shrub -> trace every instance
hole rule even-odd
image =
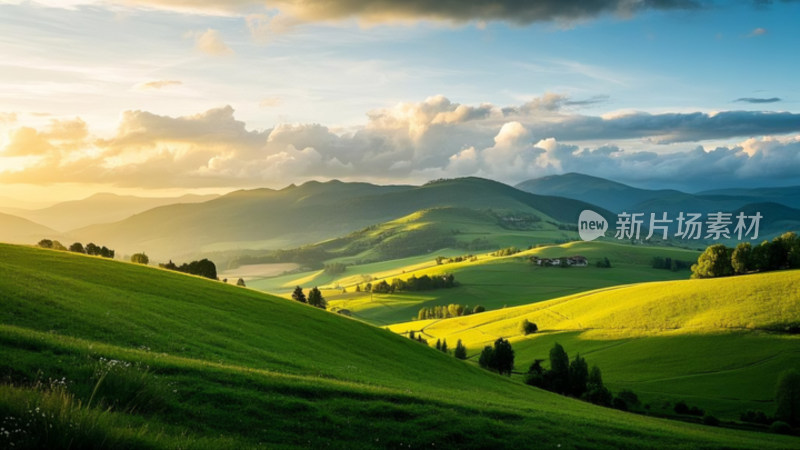
[[[711,426],[719,426],[720,422],[719,419],[714,416],[710,414],[705,414],[702,419],[703,424]]]
[[[535,323],[531,322],[526,319],[525,318],[522,322],[520,327],[523,334],[526,335],[532,334],[537,332],[538,331],[538,327]]]
[[[131,262],[134,263],[146,265],[149,264],[149,257],[144,253],[136,253],[131,256]]]
[[[771,424],[769,428],[770,432],[778,434],[791,434],[791,427],[788,423],[781,421],[776,421]]]

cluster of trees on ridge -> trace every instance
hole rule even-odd
[[[464,316],[477,313],[484,312],[485,308],[479,304],[472,308],[468,305],[466,306],[458,304],[451,304],[428,307],[424,307],[419,310],[416,320],[435,319],[439,319]]]
[[[217,276],[216,265],[211,261],[204,258],[204,259],[188,262],[190,263],[185,263],[179,266],[173,263],[171,259],[167,264],[158,264],[161,268],[205,277],[211,279],[218,280]]]
[[[292,294],[292,299],[301,303],[305,303],[322,309],[326,309],[327,305],[327,301],[323,296],[320,290],[316,287],[312,288],[309,292],[307,297],[303,290],[300,286],[296,286]]]
[[[453,274],[443,274],[445,275],[433,276],[423,275],[419,277],[413,275],[409,278],[405,280],[399,279],[393,279],[390,284],[385,279],[375,284],[367,283],[363,289],[364,292],[383,293],[392,293],[396,291],[422,291],[456,287],[457,283]],[[362,292],[361,285],[356,285],[356,292]]]
[[[43,239],[38,242],[37,247],[62,251],[68,251],[90,255],[99,256],[113,259],[115,256],[115,251],[104,246],[100,247],[93,243],[89,243],[85,247],[79,242],[74,243],[67,248],[57,240]]]
[[[788,232],[770,241],[764,241],[759,245],[754,247],[748,242],[741,242],[734,248],[729,248],[722,244],[710,245],[700,256],[696,264],[692,265],[692,278],[710,278],[744,274],[748,273],[800,268],[800,238],[793,232]]]

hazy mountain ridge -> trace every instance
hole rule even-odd
[[[320,182],[312,181],[299,186],[291,185],[281,190],[261,189],[237,191],[205,203],[165,206],[146,211],[116,223],[86,227],[69,233],[79,239],[91,239],[109,243],[124,252],[145,251],[152,256],[167,258],[203,251],[219,251],[233,248],[268,249],[290,248],[343,236],[365,227],[390,221],[421,210],[442,207],[452,207],[534,212],[557,221],[575,224],[580,210],[598,207],[576,200],[529,194],[498,182],[477,178],[464,178],[434,182],[421,186],[382,186],[365,183],[347,183],[339,181]]]
[[[27,219],[4,213],[0,213],[0,240],[5,242],[25,244],[32,244],[45,237],[54,238],[58,237],[59,233],[43,225],[34,222]]]
[[[182,203],[199,203],[215,199],[220,196],[214,194],[206,195],[187,194],[177,197],[144,197],[121,195],[109,193],[98,193],[83,199],[63,202],[44,208],[32,210],[17,208],[6,208],[2,211],[45,225],[55,230],[66,231],[101,223],[108,223],[122,220],[135,214],[160,206]]]

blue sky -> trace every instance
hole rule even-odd
[[[513,183],[537,176],[577,171],[643,186],[696,190],[716,187],[800,184],[800,110],[798,2],[718,2],[614,0],[594,2],[602,11],[589,11],[579,2],[464,1],[460,2],[396,2],[388,0],[234,1],[159,0],[0,2],[0,196],[27,196],[45,201],[55,195],[74,197],[98,191],[161,194],[261,186],[275,187],[314,178],[416,183],[439,177],[478,175]]]

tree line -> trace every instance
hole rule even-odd
[[[456,287],[457,283],[453,274],[446,274],[442,275],[434,276],[423,275],[419,278],[414,275],[405,280],[399,279],[393,279],[391,283],[384,280],[374,284],[368,283],[364,286],[363,291],[383,294],[390,293],[397,291],[422,291]],[[356,285],[356,292],[362,292],[361,285]]]
[[[203,259],[189,262],[178,266],[171,260],[165,264],[158,264],[161,268],[205,277],[207,278],[216,280],[217,276],[216,265],[211,261],[205,258]]]
[[[113,259],[115,256],[115,251],[104,246],[99,246],[93,243],[89,243],[85,247],[79,242],[74,243],[67,248],[57,240],[43,239],[38,242],[37,247],[62,251],[68,251]]]
[[[691,268],[692,263],[688,261],[678,260],[670,257],[666,257],[654,256],[651,262],[651,266],[655,269],[659,269],[670,270],[674,272]]]
[[[484,307],[480,305],[476,305],[473,309],[468,305],[452,304],[444,305],[425,307],[420,309],[416,318],[417,320],[436,319],[441,319],[453,317],[458,317],[478,313],[485,311]]]
[[[800,268],[800,238],[793,232],[788,232],[770,241],[765,240],[759,246],[753,246],[748,242],[741,242],[734,248],[729,248],[722,244],[711,245],[702,253],[695,264],[691,266],[692,278],[710,278],[744,274],[748,273]]]

